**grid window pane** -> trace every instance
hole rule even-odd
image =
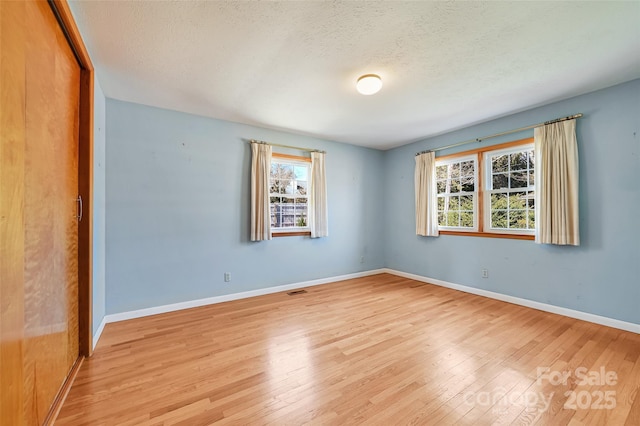
[[[304,180],[304,181],[308,180],[308,168],[303,166],[294,166],[294,175],[295,179],[300,180]]]
[[[475,207],[474,198],[474,194],[477,189],[476,184],[476,161],[472,159],[470,160],[465,159],[461,161],[438,165],[436,167],[436,174],[437,180],[436,184],[438,196],[437,204],[438,208],[438,226],[458,228],[473,228],[475,217],[474,211]]]
[[[519,153],[514,153],[510,155],[510,170],[514,171],[519,170],[527,169],[528,165],[527,152],[517,152]]]
[[[450,198],[449,196],[449,201],[448,206],[449,210],[459,210],[460,204],[459,202],[460,198],[461,197],[455,196],[451,196]]]
[[[491,229],[516,230],[535,230],[535,199],[533,190],[534,186],[534,165],[533,150],[529,149],[501,155],[490,156],[492,164],[491,177],[491,185],[489,197],[490,213],[490,225]]]
[[[528,177],[526,172],[512,172],[510,175],[510,188],[520,188],[527,187],[528,185]]]
[[[491,227],[495,229],[507,229],[507,210],[496,210],[491,212]]]
[[[509,229],[527,229],[526,214],[526,210],[509,210]]]
[[[305,164],[295,163],[288,163],[285,161],[272,161],[270,173],[270,214],[271,226],[276,229],[280,228],[303,227],[307,227],[307,198],[308,188],[309,166]]]
[[[473,211],[461,211],[460,214],[460,226],[467,228],[472,228],[473,226]]]
[[[448,224],[448,226],[458,227],[459,226],[459,222],[460,214],[458,211],[451,211],[446,215],[448,216],[447,220]]]
[[[447,165],[442,165],[444,166],[437,166],[436,169],[436,177],[438,180],[447,179],[447,175],[448,167]]]
[[[460,199],[460,207],[462,210],[466,210],[473,211],[474,205],[473,199],[474,199],[473,195],[467,195],[465,196],[461,196]]]
[[[460,163],[453,163],[455,164],[451,164],[450,167],[451,178],[459,178],[460,176]]]
[[[461,163],[461,176],[464,177],[469,177],[473,178],[475,174],[475,172],[474,161],[466,161]]]
[[[500,174],[494,174],[492,177],[492,189],[497,189],[508,188],[509,186],[509,178],[507,173],[502,173]]]
[[[500,155],[502,156],[498,156],[492,157],[492,173],[496,173],[505,172],[509,171],[509,157],[506,155]]]

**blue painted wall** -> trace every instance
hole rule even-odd
[[[105,315],[105,294],[106,288],[105,265],[106,242],[105,215],[105,204],[106,188],[105,184],[106,172],[105,164],[106,120],[106,100],[101,87],[94,72],[94,148],[93,171],[94,176],[93,199],[93,284],[92,298],[93,302],[93,335],[97,331]]]
[[[484,123],[384,152],[108,99],[106,105],[106,307],[108,314],[385,267],[640,324],[640,228],[629,224],[640,212],[640,165],[638,135],[640,124],[640,80],[635,81]],[[451,236],[434,239],[415,236],[413,179],[415,152],[579,112],[586,114],[577,125],[580,153],[581,247],[540,246],[530,241]],[[250,149],[244,140],[253,138],[326,150],[330,209],[330,238],[316,240],[300,237],[278,238],[268,242],[248,242],[249,182]],[[98,283],[94,284],[94,329],[101,319]],[[532,130],[484,142],[492,145],[532,135]],[[489,268],[489,279],[480,278],[480,269]],[[223,272],[231,272],[232,282],[223,283]]]
[[[435,137],[385,152],[385,159],[385,256],[386,266],[397,270],[631,322],[640,323],[640,177],[639,136],[640,126],[640,79],[627,83]],[[580,112],[585,115],[577,123],[580,163],[580,219],[581,247],[565,247],[538,245],[530,241],[452,236],[433,238],[417,237],[415,233],[413,172],[415,152],[488,135]],[[483,142],[488,145],[533,136],[533,130]],[[480,278],[481,267],[489,270],[489,279]],[[469,150],[474,145],[468,145],[456,151]],[[457,150],[438,153],[444,155]]]
[[[106,160],[108,165],[106,179],[106,313],[110,314],[173,303],[379,268],[384,266],[384,245],[380,235],[383,218],[384,152],[135,104],[107,99],[106,110],[107,123]],[[257,243],[249,241],[250,148],[247,139],[259,139],[276,143],[327,150],[329,221],[330,237],[314,240],[304,237],[284,237]],[[231,283],[223,283],[224,272],[231,272]]]

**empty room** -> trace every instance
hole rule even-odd
[[[481,425],[504,424],[569,425],[640,425],[640,10],[640,1],[503,2],[413,1],[123,1],[21,0],[0,2],[0,344],[0,425]]]

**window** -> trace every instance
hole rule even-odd
[[[440,229],[465,230],[477,230],[477,201],[476,184],[478,180],[477,175],[477,159],[473,156],[457,157],[447,160],[436,162],[436,170],[438,206],[438,223]]]
[[[438,225],[441,233],[489,236],[501,236],[507,238],[533,239],[535,230],[534,165],[533,139],[523,140],[442,157],[436,159],[436,176],[438,211]]]
[[[486,179],[485,191],[484,193],[485,209],[488,213],[485,217],[485,229],[495,232],[504,232],[531,233],[535,230],[534,187],[534,157],[533,146],[518,147],[486,152],[484,156]]]
[[[271,227],[273,235],[283,234],[306,235],[310,233],[307,221],[308,194],[310,171],[310,158],[293,156],[273,153],[271,162],[269,194],[270,198],[270,211]]]

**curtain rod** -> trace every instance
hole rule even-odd
[[[439,151],[451,148],[476,142],[476,143],[480,143],[484,140],[493,138],[518,132],[534,128],[541,126],[574,119],[580,118],[583,116],[582,112],[574,115],[558,118],[540,123],[519,128],[483,137],[465,141],[441,147],[427,150],[416,153],[416,156],[420,155],[424,153],[433,152]]]
[[[252,139],[248,142],[250,143],[254,143],[265,144],[272,146],[293,149],[307,152],[311,152],[326,153],[325,151],[315,149],[311,149],[302,147],[293,146],[280,144],[270,143],[262,141]]]

